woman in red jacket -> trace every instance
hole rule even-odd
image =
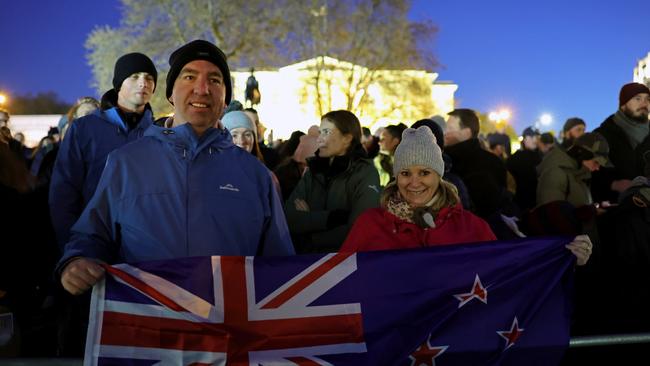
[[[424,126],[417,129],[408,128],[403,132],[402,141],[395,151],[394,166],[395,181],[386,187],[382,196],[380,208],[369,209],[357,218],[340,251],[351,252],[375,250],[413,248],[437,245],[489,241],[496,239],[488,224],[480,218],[463,209],[455,187],[440,178],[444,173],[444,164],[441,152],[430,129]],[[578,264],[585,264],[591,252],[592,244],[586,235],[576,237],[567,247],[578,257]]]

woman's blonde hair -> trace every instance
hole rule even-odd
[[[457,188],[453,184],[446,181],[441,178],[440,183],[437,190],[434,194],[434,201],[432,205],[429,209],[433,211],[438,211],[445,207],[452,207],[458,204],[460,201]],[[382,194],[380,202],[382,208],[386,208],[391,197],[399,193],[396,181],[393,181],[387,185]]]

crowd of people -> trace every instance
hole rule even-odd
[[[552,235],[569,236],[567,248],[577,257],[575,334],[650,331],[650,290],[644,281],[650,276],[650,136],[648,126],[650,90],[640,83],[625,84],[620,91],[619,109],[592,132],[585,132],[586,122],[576,117],[566,121],[559,143],[554,136],[528,127],[521,136],[521,149],[511,155],[509,138],[500,132],[481,136],[478,114],[463,107],[442,116],[397,122],[372,135],[350,110],[329,111],[306,132],[298,131],[279,146],[267,146],[259,113],[233,100],[229,66],[223,52],[211,42],[196,39],[171,53],[164,94],[174,108],[174,115],[156,120],[149,102],[158,85],[156,65],[143,53],[129,53],[116,60],[111,88],[97,101],[85,96],[70,109],[60,135],[54,130],[32,152],[10,133],[10,112],[0,110],[0,193],[2,197],[3,253],[0,265],[0,312],[15,313],[16,333],[3,352],[11,356],[82,356],[91,287],[105,275],[102,263],[132,262],[206,255],[285,255],[411,248]]]

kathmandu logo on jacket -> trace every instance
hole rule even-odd
[[[378,190],[377,186],[373,185],[369,185],[368,188],[369,188],[378,193],[379,193],[379,188]]]
[[[240,190],[232,185],[233,184],[227,184],[224,186],[220,186],[218,187],[222,190],[227,190],[237,192],[241,191]]]

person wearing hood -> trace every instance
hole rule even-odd
[[[141,139],[110,153],[96,192],[73,229],[73,234],[57,267],[63,287],[72,294],[82,294],[103,277],[104,271],[98,262],[108,263],[150,261],[195,256],[225,255],[238,256],[271,255],[289,255],[294,253],[281,202],[273,184],[271,174],[255,156],[233,144],[232,137],[219,120],[233,92],[227,58],[217,46],[204,40],[195,40],[174,51],[169,58],[170,70],[167,76],[166,96],[175,109],[174,117],[166,122],[166,127],[152,125]]]
[[[543,205],[555,201],[567,201],[576,208],[594,203],[591,194],[589,184],[592,172],[598,171],[602,167],[612,166],[608,159],[609,147],[607,142],[603,136],[595,132],[584,134],[575,140],[573,146],[566,150],[559,146],[553,149],[545,156],[537,168],[539,178],[537,188],[537,206]]]
[[[317,142],[318,148],[314,157],[307,159],[308,169],[285,204],[285,211],[297,253],[329,253],[338,251],[355,219],[364,211],[379,204],[379,176],[371,160],[367,159],[367,155],[361,143],[361,128],[359,120],[352,112],[345,110],[327,112],[321,119],[320,132]]]
[[[130,53],[122,56],[116,61],[112,83],[114,87],[103,95],[100,108],[90,114],[73,121],[60,145],[52,174],[49,197],[50,214],[61,252],[70,238],[70,229],[77,220],[94,193],[105,165],[108,154],[118,148],[143,136],[145,131],[153,122],[153,113],[149,104],[156,87],[157,77],[156,67],[146,55],[139,53]]]

